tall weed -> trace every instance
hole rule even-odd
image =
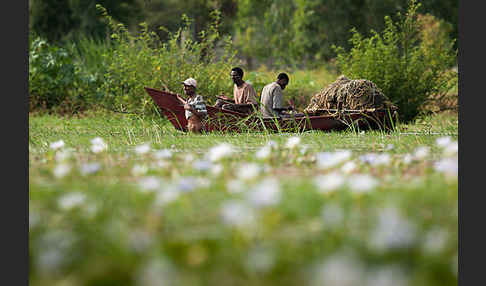
[[[29,109],[33,110],[41,108],[46,109],[50,109],[59,105],[66,100],[72,95],[76,80],[75,66],[73,62],[71,54],[64,48],[49,44],[46,40],[34,35],[30,35],[29,40]]]
[[[111,29],[111,38],[115,44],[113,52],[106,55],[107,67],[103,82],[98,90],[104,97],[104,104],[133,111],[145,112],[153,110],[153,102],[142,88],[149,87],[168,90],[175,92],[182,93],[182,87],[181,82],[188,77],[194,77],[198,82],[197,93],[202,95],[208,103],[212,102],[219,93],[230,88],[229,72],[235,61],[235,55],[230,38],[221,39],[218,30],[220,15],[217,10],[212,13],[213,21],[208,28],[199,34],[199,41],[194,41],[188,36],[191,32],[191,19],[183,15],[184,25],[174,33],[169,32],[169,40],[163,43],[154,31],[149,31],[146,23],[140,23],[140,32],[136,34],[130,33],[122,23],[116,23],[113,19],[101,5],[97,5]]]
[[[452,49],[454,42],[447,38],[447,34],[439,34],[434,38],[424,38],[417,11],[421,4],[415,0],[411,0],[406,15],[397,14],[399,19],[395,24],[389,16],[385,17],[386,29],[380,34],[372,30],[372,37],[365,38],[354,29],[350,41],[352,45],[351,50],[347,52],[341,47],[334,47],[338,55],[336,62],[342,73],[353,79],[364,78],[374,82],[393,103],[398,106],[401,119],[408,122],[413,119],[420,113],[422,108],[435,98],[431,95],[444,94],[454,87],[458,72],[452,69],[457,60],[457,50]]]
[[[73,42],[69,46],[70,50],[74,57],[74,62],[76,67],[76,71],[79,75],[78,92],[88,99],[91,104],[95,104],[102,99],[103,95],[98,89],[103,83],[108,64],[106,60],[113,51],[115,46],[109,41],[96,40],[96,39],[84,36],[81,36],[71,41]]]

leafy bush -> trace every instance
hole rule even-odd
[[[71,56],[66,49],[49,44],[47,41],[39,37],[32,37],[30,42],[29,57],[29,92],[30,110],[35,109],[40,107],[51,108],[58,105],[67,99],[75,86],[76,78],[75,67]]]
[[[109,45],[92,40],[84,37],[62,47],[54,45],[42,38],[37,36],[31,36],[29,58],[29,89],[30,111],[44,111],[71,114],[89,108],[95,101],[100,99],[100,94],[97,90],[102,83],[106,64],[103,60],[102,54],[108,54],[111,48]]]
[[[88,102],[95,104],[102,99],[103,95],[99,90],[99,88],[103,83],[108,64],[107,60],[114,49],[112,42],[100,40],[80,35],[82,36],[72,40],[72,44],[68,45],[70,51],[74,57],[74,62],[79,81],[77,83],[78,93],[82,95]]]
[[[168,42],[162,42],[154,31],[149,31],[146,23],[141,24],[141,31],[136,36],[129,32],[123,24],[115,22],[102,6],[98,5],[98,9],[102,12],[112,31],[111,36],[115,44],[115,49],[107,57],[108,64],[103,83],[98,90],[104,94],[105,103],[123,109],[143,111],[154,110],[152,100],[146,93],[143,88],[150,87],[182,93],[181,81],[189,77],[194,77],[198,82],[197,93],[202,95],[209,104],[224,90],[229,90],[232,84],[229,78],[229,72],[234,63],[235,53],[232,47],[230,38],[222,39],[223,47],[218,47],[220,36],[218,32],[218,26],[220,15],[218,11],[212,12],[213,23],[199,34],[200,42],[192,41],[189,36],[191,32],[191,20],[183,15],[184,25],[175,33],[170,33]],[[216,51],[223,51],[218,55]]]
[[[341,47],[334,47],[338,55],[336,62],[342,73],[351,78],[364,78],[370,80],[379,86],[384,93],[399,107],[399,113],[402,120],[407,121],[414,119],[420,112],[422,108],[438,94],[445,94],[453,87],[457,78],[457,71],[450,68],[456,63],[457,51],[453,49],[454,42],[447,38],[446,33],[437,33],[435,38],[425,37],[419,20],[417,11],[420,6],[415,0],[411,0],[405,17],[398,12],[398,22],[394,24],[389,16],[385,17],[386,28],[381,35],[373,30],[371,37],[365,38],[354,29],[351,40],[352,48],[348,53]]]

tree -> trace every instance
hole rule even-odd
[[[50,41],[58,41],[74,27],[75,23],[73,16],[73,12],[68,1],[58,0],[29,0],[29,6],[30,28],[36,32],[39,35],[46,38]]]
[[[105,36],[107,29],[106,24],[102,22],[99,14],[96,10],[95,4],[99,3],[108,10],[115,20],[122,22],[129,26],[135,24],[142,20],[141,8],[137,0],[125,0],[123,1],[109,0],[30,0],[29,10],[30,14],[30,28],[37,34],[48,39],[51,42],[75,38],[79,35],[89,36],[95,38],[101,38]]]

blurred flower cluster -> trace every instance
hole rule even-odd
[[[449,137],[437,138],[434,148],[441,150],[433,155],[429,146],[421,146],[410,153],[402,154],[393,152],[394,146],[389,145],[379,152],[357,152],[350,150],[316,151],[301,143],[301,137],[293,136],[282,144],[269,140],[251,152],[244,151],[228,142],[219,143],[201,152],[182,152],[172,148],[156,150],[150,142],[133,146],[127,154],[117,156],[109,153],[110,144],[100,137],[92,138],[88,154],[81,154],[62,140],[50,143],[42,176],[30,182],[29,220],[30,282],[37,285],[211,285],[457,285],[457,200],[458,144]]]

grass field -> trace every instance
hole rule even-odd
[[[47,115],[29,115],[29,225],[30,281],[32,285],[457,285],[458,223],[457,141],[458,137],[457,114],[439,114],[422,118],[388,133],[377,131],[310,132],[289,134],[259,133],[193,135],[177,131],[163,118],[98,112],[70,118]]]

